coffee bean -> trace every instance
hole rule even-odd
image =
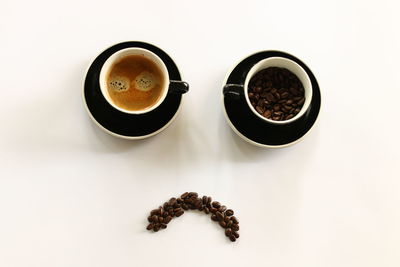
[[[232,219],[231,221],[230,219],[227,223],[227,227],[231,227],[233,223]]]
[[[210,213],[209,209],[210,208],[206,207],[205,206],[204,211],[207,215],[208,214]]]
[[[190,193],[186,192],[182,194],[181,197],[183,199],[185,199],[189,194]]]
[[[182,204],[181,206],[184,210],[188,210],[189,209],[187,205],[188,204]]]
[[[219,211],[219,212],[223,213],[227,208],[227,207],[223,205],[218,209]]]
[[[304,104],[305,100],[304,96],[303,98],[298,101],[297,104],[298,106],[302,106]]]
[[[283,104],[284,109],[286,109],[288,111],[292,110],[291,109],[291,107],[290,106],[285,104],[284,106]]]
[[[168,203],[170,206],[174,206],[176,202],[176,198],[171,198]]]
[[[158,216],[157,215],[153,215],[151,218],[152,222],[158,222]]]
[[[213,199],[209,196],[208,198],[207,196],[207,204],[211,204],[212,200]]]
[[[216,208],[217,210],[221,205],[218,201],[214,201],[213,203],[212,201],[212,207]]]
[[[231,219],[233,222],[233,223],[238,224],[239,224],[239,223],[238,219],[234,216],[232,216]]]
[[[202,205],[202,200],[199,198],[195,200],[194,203],[194,207],[197,209],[201,207]]]
[[[272,119],[276,121],[280,120],[281,117],[279,116],[272,116]]]
[[[161,223],[160,226],[161,229],[163,229],[167,228],[167,225],[163,223]]]
[[[290,114],[286,116],[285,119],[286,120],[288,120],[294,117],[294,115],[292,114]]]
[[[182,204],[183,203],[183,199],[182,198],[178,198],[177,201],[177,203]]]
[[[175,213],[181,211],[181,208],[177,208],[173,210],[174,212]]]
[[[195,192],[190,192],[189,195],[189,197],[197,198],[198,196],[199,195]]]
[[[232,236],[232,229],[228,228],[226,228],[225,233],[225,234],[228,238],[231,234]]]
[[[281,96],[282,99],[287,99],[285,98],[289,97],[289,93],[285,91],[285,92],[282,93]]]
[[[153,227],[153,231],[156,232],[158,232],[160,229],[160,225],[159,224],[155,224]]]
[[[234,211],[231,209],[229,209],[225,211],[225,215],[227,216],[231,216],[234,215]]]
[[[217,208],[211,207],[209,209],[212,214],[213,212],[213,214],[217,212],[219,210],[215,209]]]
[[[150,214],[153,215],[158,215],[159,213],[159,209],[155,209],[151,211]]]
[[[151,223],[145,228],[148,230],[152,230],[154,226],[154,225],[155,224]]]
[[[172,217],[171,216],[167,216],[164,220],[164,223],[167,224],[172,220]]]
[[[183,213],[184,215],[184,212],[181,208],[178,212],[175,212],[175,216],[178,217],[180,217]]]
[[[273,107],[274,111],[279,111],[281,107],[279,104],[275,104]]]
[[[234,235],[230,235],[229,237],[230,241],[235,242],[236,240],[235,236]]]
[[[168,202],[165,202],[163,205],[164,210],[168,210],[169,206]]]
[[[270,118],[272,114],[271,110],[266,110],[263,114],[264,117],[269,118]]]
[[[216,215],[218,220],[220,221],[224,220],[224,217],[222,213],[218,211],[217,210]]]
[[[203,196],[202,199],[202,204],[205,205],[207,204],[207,196]]]
[[[163,208],[163,207],[160,206],[159,208],[160,212],[159,214],[160,216],[164,216],[165,211],[166,212]]]
[[[152,222],[152,216],[148,216],[147,220],[149,221],[147,222]]]
[[[226,228],[226,223],[223,221],[219,221],[220,226],[224,228]]]
[[[213,215],[212,213],[211,218],[213,221],[218,221],[218,219],[216,215],[214,213]]]
[[[233,229],[231,230],[238,231],[239,231],[239,225],[237,224],[232,224],[231,228]]]
[[[264,108],[260,106],[256,106],[256,110],[259,114],[263,114],[265,109]]]
[[[204,206],[202,204],[198,209],[199,211],[203,211],[204,210]]]
[[[266,99],[271,102],[275,102],[275,98],[272,93],[268,93],[266,96]]]
[[[224,220],[227,224],[230,219],[230,217],[225,215],[224,218]]]
[[[162,217],[158,217],[158,221],[159,223],[163,223],[164,222],[164,218]]]
[[[234,238],[239,238],[239,233],[235,231],[232,231],[232,235],[236,237]]]

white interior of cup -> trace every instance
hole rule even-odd
[[[142,114],[153,110],[159,106],[165,99],[168,92],[169,82],[169,78],[168,71],[164,63],[157,55],[150,51],[142,48],[127,48],[118,51],[111,55],[106,61],[103,65],[100,72],[99,81],[101,91],[104,97],[107,101],[112,106],[119,111],[131,114]],[[107,77],[113,65],[121,59],[125,57],[132,55],[142,55],[156,64],[162,72],[164,78],[164,82],[162,86],[162,94],[158,101],[153,105],[145,109],[139,110],[127,110],[120,107],[115,104],[110,97],[108,92]]]
[[[292,122],[296,120],[302,116],[308,108],[311,102],[312,94],[312,87],[310,79],[306,72],[300,65],[293,61],[289,59],[281,57],[271,57],[260,61],[251,68],[246,77],[244,85],[245,97],[248,105],[254,114],[255,114],[262,119],[271,123],[278,124],[284,124]],[[289,120],[277,121],[265,118],[265,117],[258,113],[252,105],[248,96],[248,86],[251,79],[256,73],[269,67],[275,67],[284,68],[290,71],[296,75],[299,79],[303,85],[305,94],[305,101],[299,113]]]

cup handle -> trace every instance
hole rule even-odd
[[[242,96],[244,95],[244,87],[243,85],[235,84],[226,84],[223,89],[223,92],[224,96],[229,97],[235,98],[237,99]]]
[[[189,84],[183,81],[171,80],[170,79],[169,90],[168,88],[169,93],[178,94],[183,94],[187,92],[188,92],[189,88]]]

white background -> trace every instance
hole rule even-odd
[[[1,87],[0,128],[0,267],[175,266],[241,266],[368,267],[400,265],[400,169],[399,114],[400,6],[398,1],[159,1],[16,1],[0,0],[0,81]],[[88,117],[81,98],[82,84],[86,67],[97,54],[110,45],[124,40],[141,40],[155,44],[169,53],[175,60],[191,87],[176,120],[161,134],[143,141],[120,140],[101,131]],[[221,84],[228,69],[247,54],[266,49],[279,49],[296,55],[312,69],[321,86],[323,107],[317,124],[302,142],[287,148],[276,150],[261,149],[248,144],[235,135],[224,120],[220,98]],[[169,198],[189,190],[210,195],[234,209],[241,223],[240,240],[230,244],[219,227],[206,216],[191,212],[171,222],[167,230],[152,234],[145,230],[147,213]]]

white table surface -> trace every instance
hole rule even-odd
[[[0,267],[155,266],[242,266],[367,267],[400,266],[400,141],[399,115],[400,5],[398,1],[241,1],[237,3],[233,1],[23,1],[2,0],[0,11],[0,72],[1,92],[0,119],[1,127],[0,150]],[[174,58],[190,88],[177,119],[161,134],[143,141],[128,141],[115,138],[103,132],[89,119],[82,102],[81,87],[85,69],[97,54],[110,45],[124,40],[141,40],[155,44],[166,51]],[[265,49],[279,49],[296,55],[312,69],[320,84],[323,104],[318,123],[303,141],[291,147],[275,150],[257,148],[243,141],[233,133],[224,119],[220,100],[221,84],[228,69],[246,55]],[[170,197],[189,190],[210,195],[234,209],[241,223],[240,240],[230,244],[219,227],[206,216],[191,212],[171,222],[167,230],[152,234],[145,230],[147,213]]]

